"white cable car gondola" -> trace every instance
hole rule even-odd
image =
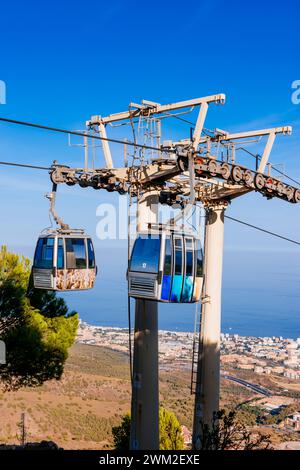
[[[59,218],[55,210],[55,204],[57,185],[53,182],[52,192],[46,195],[50,202],[50,212],[53,218],[60,228],[47,230],[40,235],[36,247],[32,271],[33,282],[34,288],[48,290],[59,291],[84,290],[93,288],[97,272],[94,248],[91,238],[81,229],[72,229]]]
[[[203,283],[203,254],[200,239],[193,234],[186,231],[181,231],[176,228],[161,228],[147,232],[140,232],[135,241],[132,251],[129,266],[128,274],[129,296],[133,297],[172,303],[190,303],[199,301],[201,296]]]
[[[45,234],[41,234],[38,240],[35,252],[34,261],[32,270],[34,287],[39,289],[65,291],[74,290],[84,290],[93,288],[97,271],[95,260],[94,248],[91,238],[85,234],[83,230],[67,229],[49,230]]]

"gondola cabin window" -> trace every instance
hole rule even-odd
[[[60,269],[64,269],[64,246],[63,239],[61,238],[58,239],[57,257],[57,268]]]
[[[167,275],[171,275],[172,263],[172,256],[171,239],[169,235],[165,240],[165,251],[164,270],[164,274]]]
[[[34,267],[38,268],[47,269],[52,269],[53,265],[54,243],[54,238],[40,238],[37,245],[36,250],[34,261]]]
[[[177,238],[176,240],[175,238],[175,275],[182,275],[182,239]]]
[[[93,245],[91,239],[87,239],[88,257],[88,265],[89,269],[91,269],[95,268],[95,257]]]
[[[86,269],[86,256],[85,243],[84,239],[66,238],[65,243],[66,241],[66,251],[67,269]]]
[[[199,240],[197,243],[197,249],[196,253],[197,259],[197,267],[196,276],[199,277],[203,276],[203,253],[200,242]]]
[[[147,237],[140,237],[136,240],[133,251],[131,260],[131,264],[130,268],[132,272],[158,273],[161,241],[161,237],[151,237],[150,235]]]

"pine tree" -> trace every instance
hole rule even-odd
[[[174,413],[167,410],[161,407],[159,413],[160,450],[182,450],[184,446],[183,436],[181,427]],[[112,432],[114,441],[115,449],[121,451],[129,450],[130,442],[130,435],[131,419],[130,414],[126,414],[122,419],[120,426],[113,427]]]
[[[32,386],[39,385],[48,380],[54,378],[59,379],[63,372],[63,367],[68,355],[68,350],[74,342],[78,326],[78,316],[74,311],[70,313],[63,299],[58,299],[54,293],[35,294],[32,288],[28,289],[30,277],[30,260],[8,252],[6,247],[2,247],[0,251],[0,339],[6,343],[6,365],[0,365],[0,377],[2,384],[8,389],[16,389],[23,386]]]
[[[161,406],[159,413],[159,421],[160,443],[160,450],[182,450],[184,447],[184,443],[183,439],[182,430],[177,418],[174,413],[169,411],[162,407]]]
[[[131,417],[129,413],[127,413],[127,414],[123,416],[121,424],[112,428],[112,433],[116,450],[120,451],[124,451],[129,450],[130,444],[130,433],[131,421]]]

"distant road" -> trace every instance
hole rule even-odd
[[[225,375],[224,373],[220,375],[225,379],[235,382],[252,390],[256,392],[265,396],[271,396],[272,394],[270,391],[265,388],[260,386],[260,385],[250,383],[242,379],[226,374]]]

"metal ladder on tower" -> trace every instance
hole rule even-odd
[[[200,343],[201,321],[201,303],[197,301],[195,308],[194,334],[193,338],[192,357],[191,383],[190,388],[192,396],[197,393],[196,386],[197,388],[197,374],[199,354]]]

